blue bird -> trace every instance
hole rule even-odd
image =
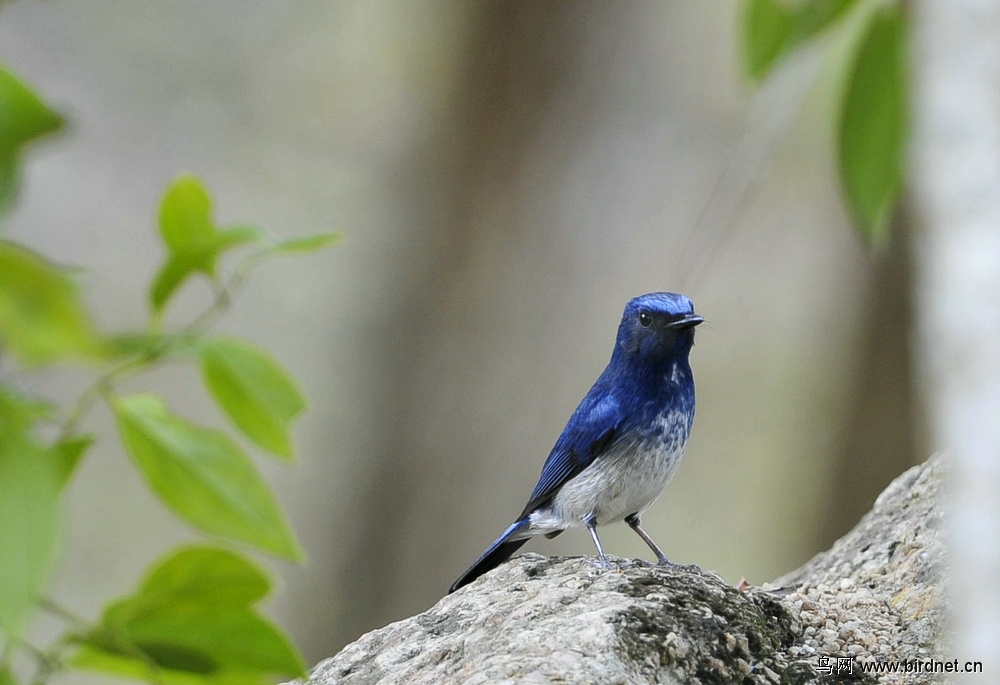
[[[543,466],[541,476],[520,516],[449,589],[453,592],[500,565],[532,537],[542,534],[551,539],[569,527],[586,526],[594,542],[603,567],[609,565],[596,528],[624,520],[648,545],[662,565],[671,563],[641,526],[639,517],[665,489],[681,460],[695,413],[695,387],[688,357],[694,342],[694,327],[704,322],[685,295],[662,292],[637,296],[626,305],[610,362],[571,416]]]

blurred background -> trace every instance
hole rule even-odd
[[[292,370],[312,403],[296,430],[299,463],[293,468],[260,459],[310,557],[305,567],[273,562],[285,585],[268,607],[314,663],[368,630],[429,607],[521,509],[556,436],[609,357],[622,307],[634,295],[653,290],[684,291],[705,317],[692,358],[700,404],[687,456],[667,494],[644,516],[644,525],[672,559],[759,584],[801,565],[851,527],[892,477],[926,454],[910,402],[908,266],[905,245],[871,258],[853,230],[841,199],[829,137],[833,113],[814,78],[824,79],[821,53],[786,67],[760,91],[743,79],[736,50],[737,2],[503,3],[132,1],[7,3],[0,14],[0,58],[71,120],[66,134],[31,149],[19,204],[8,221],[9,236],[84,270],[85,291],[105,331],[143,325],[148,279],[163,257],[153,217],[161,190],[182,169],[201,175],[215,196],[218,222],[254,222],[283,237],[337,229],[347,238],[330,252],[262,267],[219,328],[259,342]],[[107,599],[127,590],[170,544],[195,537],[152,499],[113,439],[85,462],[69,494],[70,529],[53,595],[82,614],[94,616]],[[156,386],[177,412],[203,423],[223,424],[192,368],[177,365],[132,383],[133,391]],[[88,379],[48,368],[23,379],[25,388],[64,401],[75,398]],[[610,553],[648,558],[648,549],[626,526],[601,533]],[[585,531],[528,546],[545,554],[592,554]],[[178,320],[204,306],[211,293],[193,284],[170,311]],[[86,426],[106,436],[115,432],[111,416],[101,409]]]

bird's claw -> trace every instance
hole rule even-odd
[[[598,557],[596,558],[588,558],[588,564],[592,567],[599,568],[605,571],[615,569],[617,569],[617,566],[613,564],[605,557]]]

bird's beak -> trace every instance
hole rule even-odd
[[[704,318],[694,313],[688,314],[681,318],[668,324],[668,327],[682,330],[692,328],[704,322]]]

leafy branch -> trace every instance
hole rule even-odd
[[[307,405],[293,377],[268,353],[247,341],[209,334],[257,265],[275,257],[312,252],[335,243],[339,236],[327,233],[278,242],[254,226],[217,226],[212,217],[212,201],[204,185],[194,175],[181,174],[166,188],[156,217],[167,256],[149,284],[150,319],[144,330],[109,337],[96,329],[67,271],[23,245],[0,237],[0,349],[26,370],[59,362],[97,369],[95,377],[57,423],[56,437],[45,439],[42,427],[60,412],[48,402],[27,396],[0,377],[0,559],[0,628],[5,639],[0,657],[0,684],[17,683],[18,656],[35,665],[32,683],[44,683],[64,668],[87,668],[159,683],[272,682],[275,676],[297,677],[305,672],[302,657],[281,630],[256,609],[273,584],[266,572],[234,550],[200,543],[169,552],[152,566],[135,592],[110,602],[92,623],[44,596],[48,578],[56,559],[56,541],[62,522],[62,493],[96,440],[80,430],[93,408],[103,400],[114,414],[122,446],[152,493],[171,512],[199,532],[297,562],[305,556],[279,504],[240,442],[229,431],[198,425],[175,413],[154,393],[119,394],[120,384],[173,359],[197,361],[205,389],[230,422],[230,430],[269,455],[288,462],[295,458],[290,429]],[[16,194],[18,164],[23,147],[58,128],[63,121],[26,86],[0,67],[0,216]],[[213,285],[213,300],[186,324],[169,331],[163,314],[175,295],[190,280],[204,277]],[[40,609],[67,622],[67,630],[46,649],[32,645],[22,637],[32,617]],[[236,249],[249,249],[227,278],[220,276],[220,258]]]
[[[862,236],[871,247],[880,248],[888,242],[893,214],[901,193],[907,133],[907,82],[906,53],[907,19],[904,3],[892,0],[744,0],[741,25],[742,59],[746,74],[755,83],[766,79],[783,60],[824,34],[838,32],[846,37],[847,51],[839,57],[842,75],[838,83],[835,141],[841,187]]]

